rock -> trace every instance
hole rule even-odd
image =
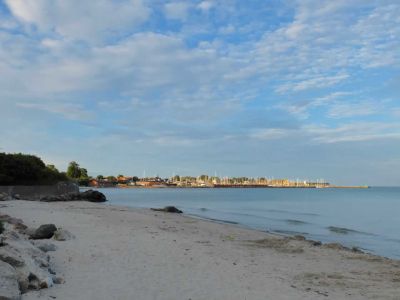
[[[107,201],[105,196],[103,193],[93,190],[90,190],[80,193],[80,199],[85,200],[91,202],[103,202]]]
[[[13,249],[21,259],[24,260],[27,258],[33,259],[35,263],[40,266],[48,267],[49,257],[48,255],[34,245],[31,241],[26,239],[22,236],[15,232],[9,232],[6,236],[7,246]],[[33,242],[39,242],[38,240]]]
[[[0,235],[0,247],[6,246],[8,244],[5,242],[6,238],[4,236]]]
[[[23,224],[23,221],[20,219],[11,217],[8,215],[0,215],[0,221],[6,222],[13,225],[22,224]]]
[[[1,260],[7,261],[9,264],[13,265],[17,275],[17,280],[21,291],[25,292],[32,289],[40,289],[49,287],[53,285],[53,281],[50,273],[49,272],[49,263],[50,257],[44,252],[34,245],[33,243],[40,243],[41,241],[31,241],[27,239],[25,235],[21,235],[16,231],[10,230],[3,234],[7,243],[7,245],[0,247],[0,254]]]
[[[1,192],[3,193],[0,193],[0,201],[8,201],[12,200],[12,197],[6,193],[5,192]]]
[[[34,243],[33,243],[36,247],[44,252],[54,251],[58,250],[57,249],[56,245],[49,243],[48,243],[41,241],[34,241]]]
[[[17,300],[21,299],[21,293],[19,289],[19,287],[16,270],[10,265],[2,261],[0,261],[0,299],[3,300]]]
[[[306,239],[304,236],[300,235],[296,235],[292,238],[295,240],[301,241],[305,241]]]
[[[61,241],[71,240],[72,239],[76,237],[68,231],[63,229],[59,229],[55,232],[54,233],[54,237],[53,235],[54,240]]]
[[[351,251],[355,253],[364,253],[364,251],[363,251],[359,248],[354,246],[354,247],[351,248]]]
[[[54,202],[61,201],[58,196],[42,196],[44,197],[40,197],[39,201],[44,202]]]
[[[310,245],[315,246],[321,246],[322,244],[322,242],[313,240],[307,240],[307,243],[308,241]]]
[[[81,200],[80,198],[80,194],[82,193],[77,192],[79,193],[68,193],[60,195],[50,195],[42,197],[40,199],[41,202],[61,202],[70,201]]]
[[[49,196],[45,196],[40,198],[40,201],[45,202],[57,202],[74,201],[83,200],[81,201],[98,202],[103,202],[107,201],[105,196],[103,193],[93,190],[89,190],[81,193],[70,193],[54,196],[56,195]]]
[[[22,223],[18,223],[14,225],[14,228],[20,232],[24,232],[28,227],[24,224]]]
[[[41,225],[38,229],[35,230],[34,234],[29,237],[32,239],[48,239],[52,237],[53,237],[54,233],[57,229],[55,225],[53,224],[43,224],[45,225]]]
[[[325,248],[337,250],[348,250],[350,249],[344,246],[339,243],[326,243],[328,244],[324,244],[323,247]]]
[[[0,247],[0,260],[14,267],[20,267],[24,265],[24,261],[22,258],[20,253],[9,245],[4,245],[6,246]]]
[[[52,281],[53,279],[54,284],[61,284],[65,283],[65,282],[64,278],[60,276],[54,276],[56,275],[52,276]]]
[[[24,262],[15,267],[16,272],[19,285],[22,292],[25,292],[32,289],[37,290],[43,288],[47,288],[52,286],[53,282],[50,273],[48,272],[49,262],[49,256],[42,251],[37,248],[27,240],[10,241],[10,246],[16,254],[17,252],[19,259]]]
[[[156,211],[166,212],[171,213],[183,213],[182,211],[173,206],[166,206],[166,207],[159,209],[155,208],[151,208],[151,210]]]
[[[19,282],[21,290],[23,293],[28,291],[31,290],[37,290],[51,287],[54,283],[52,278],[48,273],[43,270],[39,268],[40,269],[35,269],[33,273],[29,273],[27,277],[26,278],[26,273],[23,274],[23,280]]]
[[[34,235],[34,234],[36,230],[37,229],[33,228],[27,227],[27,228],[21,231],[21,233],[25,234],[26,235],[30,236]]]

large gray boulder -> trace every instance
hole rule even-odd
[[[40,198],[40,201],[45,202],[57,202],[76,201],[80,201],[99,202],[103,202],[107,201],[107,200],[104,194],[98,191],[93,190],[89,190],[84,192],[70,193],[59,195],[51,195],[45,196]]]
[[[166,212],[171,213],[183,213],[182,211],[173,206],[167,206],[163,208],[151,208],[151,210],[156,211]]]
[[[38,228],[35,231],[30,237],[32,239],[49,239],[53,237],[55,231],[57,231],[57,229],[55,225],[53,224],[45,224],[43,225],[42,225]]]
[[[90,190],[80,193],[80,196],[81,200],[85,200],[91,202],[103,202],[107,201],[105,195],[102,193],[98,191],[93,190]]]
[[[2,261],[0,261],[0,299],[3,300],[17,300],[21,299],[21,293],[19,287],[17,273],[15,269],[10,265]]]

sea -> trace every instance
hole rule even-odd
[[[218,222],[234,224],[240,226],[287,236],[296,235],[302,235],[309,239],[317,240],[324,243],[337,242],[349,247],[357,247],[367,252],[395,259],[400,259],[400,187],[373,187],[366,189],[348,189],[326,188],[313,189],[297,188],[288,189],[282,188],[155,188],[151,189],[139,188],[104,188],[99,190],[106,195],[109,205],[126,206],[140,208],[162,207],[172,205],[182,210],[186,215]]]

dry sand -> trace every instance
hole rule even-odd
[[[62,242],[54,241],[58,248],[56,252],[50,252],[55,271],[64,276],[66,282],[51,288],[25,294],[23,299],[126,299],[145,300],[149,299],[176,300],[225,300],[245,299],[249,300],[310,299],[400,299],[400,262],[370,255],[312,245],[306,241],[285,239],[257,231],[244,229],[237,226],[198,220],[181,215],[83,202],[44,203],[25,201],[0,202],[0,211],[23,220],[28,226],[35,227],[45,223],[53,223],[75,235],[75,239]]]

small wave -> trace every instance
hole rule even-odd
[[[288,224],[295,225],[304,225],[309,223],[306,222],[301,220],[291,219],[287,219],[285,220]]]
[[[330,226],[326,228],[328,229],[328,230],[335,233],[339,234],[343,234],[356,233],[356,231],[349,229],[341,227]]]
[[[352,234],[350,233],[356,234],[360,234],[365,235],[374,236],[374,234],[366,232],[359,231],[342,227],[330,226],[326,228],[332,232],[339,234]]]
[[[400,243],[400,239],[390,238],[386,238],[386,241],[388,241],[396,243]]]
[[[330,226],[328,227],[329,231],[331,231],[335,233],[342,234],[356,233],[359,234],[372,235],[372,233],[365,232],[359,231],[356,230],[343,227]]]
[[[298,212],[288,211],[286,210],[272,209],[265,210],[273,213],[280,213],[296,215],[311,216],[319,216],[318,214],[314,213]]]
[[[191,216],[205,220],[213,221],[216,222],[221,223],[232,224],[237,225],[241,223],[237,222],[228,220],[212,218],[203,216],[202,215],[194,214],[190,214],[190,216]]]
[[[226,220],[220,219],[211,218],[207,218],[207,219],[212,221],[224,223],[231,224],[235,224],[235,225],[239,224],[238,222]]]
[[[292,213],[290,212],[285,210],[271,209],[270,209],[265,210],[269,212],[280,213]]]
[[[270,232],[278,233],[279,234],[292,236],[299,235],[308,235],[308,233],[306,232],[301,232],[286,230],[271,230]]]
[[[201,208],[198,210],[203,211],[208,211],[208,209],[206,208]]]

